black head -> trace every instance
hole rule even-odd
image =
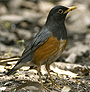
[[[68,12],[76,8],[77,7],[73,7],[69,8],[64,6],[55,6],[55,7],[50,10],[52,11],[50,11],[48,16],[47,21],[49,20],[49,21],[53,19],[57,22],[60,21],[64,21],[66,16]]]
[[[68,7],[60,6],[55,6],[55,7],[50,10],[52,11],[50,11],[46,22],[44,28],[49,29],[47,30],[51,31],[51,32],[55,38],[56,36],[58,40],[62,38],[62,39],[66,39],[67,38],[67,34],[66,29],[64,23],[65,18],[68,12],[74,9],[76,9],[76,7],[66,8]]]

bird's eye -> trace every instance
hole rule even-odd
[[[63,12],[62,8],[61,10],[60,8],[58,11],[59,14],[62,14]]]

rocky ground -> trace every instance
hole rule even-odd
[[[55,92],[90,92],[90,0],[0,0],[0,92],[11,92],[9,91],[16,92],[50,92],[48,91]],[[57,84],[61,87],[54,87],[51,83],[50,78],[47,73],[44,66],[42,66],[42,72],[41,70],[42,75],[43,85],[48,87],[48,90],[46,90],[41,86],[40,82],[39,77],[36,70],[30,69],[28,68],[30,67],[23,67],[19,70],[17,72],[15,75],[8,76],[4,75],[7,71],[13,67],[20,57],[24,49],[29,43],[33,38],[40,30],[43,26],[46,20],[46,18],[49,12],[52,7],[57,6],[55,5],[73,6],[77,6],[77,9],[69,13],[67,16],[65,23],[67,29],[68,35],[68,40],[66,49],[60,58],[49,67],[57,73],[51,73],[52,76],[56,84]]]

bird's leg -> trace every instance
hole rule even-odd
[[[41,66],[39,66],[38,68],[37,66],[37,70],[41,83],[42,87],[43,86],[43,82],[42,81],[40,72],[41,70]]]
[[[55,84],[51,76],[49,69],[50,69],[50,65],[46,64],[46,69],[50,77],[52,83],[55,85]]]
[[[44,86],[42,81],[40,72],[41,70],[41,66],[39,66],[38,68],[37,66],[37,71],[39,76],[40,82],[41,80],[41,85],[47,90],[51,92],[48,88]]]
[[[52,84],[57,87],[62,87],[60,85],[56,85],[51,76],[49,69],[50,69],[50,65],[46,64],[46,69],[50,77]]]

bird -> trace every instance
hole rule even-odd
[[[10,75],[15,73],[15,71],[19,69],[23,66],[33,66],[37,68],[37,70],[39,77],[40,80],[42,85],[43,85],[43,83],[41,77],[41,72],[40,74],[41,69],[41,65],[45,65],[47,71],[53,85],[57,85],[54,82],[50,73],[50,65],[58,59],[61,55],[65,49],[67,41],[67,31],[64,23],[65,21],[66,15],[72,10],[76,9],[78,7],[72,6],[74,7],[67,7],[59,5],[60,6],[56,6],[51,9],[47,17],[47,19],[45,24],[42,28],[33,39],[25,49],[24,52],[23,52],[21,57],[12,69],[11,69],[5,74],[9,76]]]

